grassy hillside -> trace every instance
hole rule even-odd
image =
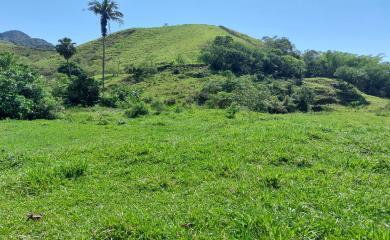
[[[40,68],[38,69],[43,70],[42,65],[38,63],[38,62],[42,60],[47,59],[51,56],[56,55],[55,51],[49,50],[34,49],[32,48],[21,46],[15,45],[7,42],[1,41],[0,42],[0,53],[4,53],[6,52],[15,54],[19,61],[25,64],[35,67]]]
[[[261,45],[261,41],[256,40],[244,35],[233,35],[221,27],[206,25],[181,25],[155,28],[150,28],[130,29],[115,33],[107,38],[107,44],[108,72],[116,72],[119,65],[122,70],[127,66],[153,62],[154,63],[168,63],[176,61],[179,57],[187,63],[199,63],[198,58],[200,50],[208,41],[212,41],[217,36],[221,36],[230,35],[239,41],[252,45],[255,43]],[[97,74],[101,72],[101,60],[102,48],[101,41],[97,40],[82,45],[78,47],[78,51],[73,60],[77,62],[90,73]],[[39,65],[46,66],[50,66],[55,70],[54,66],[59,64],[61,60],[58,56],[54,56],[40,62]]]
[[[226,119],[224,111],[193,109],[186,109],[180,113],[168,111],[158,116],[151,116],[127,121],[121,112],[107,109],[69,110],[62,119],[54,121],[1,121],[0,127],[0,238],[11,239],[186,239],[388,239],[389,208],[390,118],[375,112],[389,101],[376,99],[381,105],[370,106],[372,113],[365,109],[355,110],[342,109],[331,113],[309,114],[273,115],[242,112],[233,120]],[[26,215],[31,212],[44,214],[42,221],[26,221]]]

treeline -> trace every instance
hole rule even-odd
[[[341,79],[354,85],[359,89],[364,92],[371,95],[390,98],[390,63],[382,63],[382,58],[378,56],[377,57],[367,56],[361,56],[353,54],[329,51],[327,52],[319,52],[312,50],[304,53],[302,57],[306,64],[306,70],[305,77],[324,77]]]
[[[236,41],[231,36],[219,36],[202,50],[201,60],[210,65],[211,69],[218,71],[232,71],[236,76],[249,75],[253,75],[259,80],[287,78],[285,79],[300,79],[304,77],[323,77],[340,79],[352,84],[365,93],[381,97],[390,97],[390,63],[383,63],[381,57],[361,56],[353,54],[329,51],[324,53],[311,50],[301,54],[287,38],[267,37],[263,38],[263,47],[250,46],[246,44]]]

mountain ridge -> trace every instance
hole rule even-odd
[[[19,46],[23,46],[36,49],[48,50],[52,50],[54,49],[54,45],[50,43],[43,39],[30,37],[30,36],[22,31],[18,30],[11,30],[1,33],[0,34],[0,41],[8,42]]]

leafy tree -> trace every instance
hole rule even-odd
[[[101,0],[101,2],[97,0],[89,1],[89,10],[95,14],[100,16],[100,22],[102,38],[103,50],[102,73],[102,88],[104,92],[105,73],[106,63],[106,40],[108,29],[108,25],[110,21],[114,21],[123,24],[123,13],[119,11],[119,7],[118,3],[113,0]]]
[[[40,75],[28,67],[17,63],[11,54],[5,53],[7,54],[0,54],[0,119],[8,118],[19,119],[51,119],[55,117],[58,106],[57,104],[49,93],[45,91]]]
[[[71,74],[71,66],[69,62],[69,60],[77,51],[76,46],[75,48],[76,44],[75,42],[74,44],[70,38],[63,38],[58,41],[59,43],[60,44],[56,45],[56,51],[62,56],[63,56],[66,61],[68,69],[68,73],[67,73],[70,78]]]
[[[263,37],[263,39],[262,39],[264,43],[267,48],[276,49],[281,52],[278,54],[280,55],[290,55],[295,57],[299,57],[301,55],[300,54],[293,43],[287,38],[285,37],[279,38],[276,36],[272,37]]]
[[[282,61],[281,76],[289,78],[301,78],[304,76],[305,70],[305,62],[302,60],[301,60],[289,55],[283,55],[281,59]]]
[[[93,106],[94,105],[98,102],[99,98],[99,89],[98,82],[92,78],[90,78],[85,75],[79,75],[81,76],[73,77],[71,82],[70,83],[67,88],[67,103],[71,104],[72,105]]]
[[[259,49],[248,47],[240,43],[234,41],[232,37],[228,36],[218,36],[212,43],[205,47],[202,51],[201,60],[210,65],[211,68],[216,71],[224,71],[228,70],[232,72],[237,75],[254,74],[262,71],[263,65],[263,59],[265,58],[265,54]]]
[[[71,68],[70,75],[72,76],[83,76],[81,75],[87,76],[87,74],[80,66],[75,63],[71,62],[69,64]],[[64,65],[62,65],[56,70],[60,73],[65,74],[69,74],[68,64]]]

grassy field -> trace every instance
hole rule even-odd
[[[375,239],[389,239],[390,182],[389,177],[390,155],[390,124],[388,102],[377,98],[368,98],[374,105],[360,109],[337,107],[336,111],[310,114],[271,115],[241,111],[234,120],[226,118],[224,111],[195,108],[184,108],[180,111],[170,110],[160,115],[153,115],[133,120],[126,119],[121,111],[99,108],[67,110],[62,119],[51,121],[21,121],[5,120],[0,123],[0,239]],[[25,221],[29,212],[45,214],[40,221]]]

